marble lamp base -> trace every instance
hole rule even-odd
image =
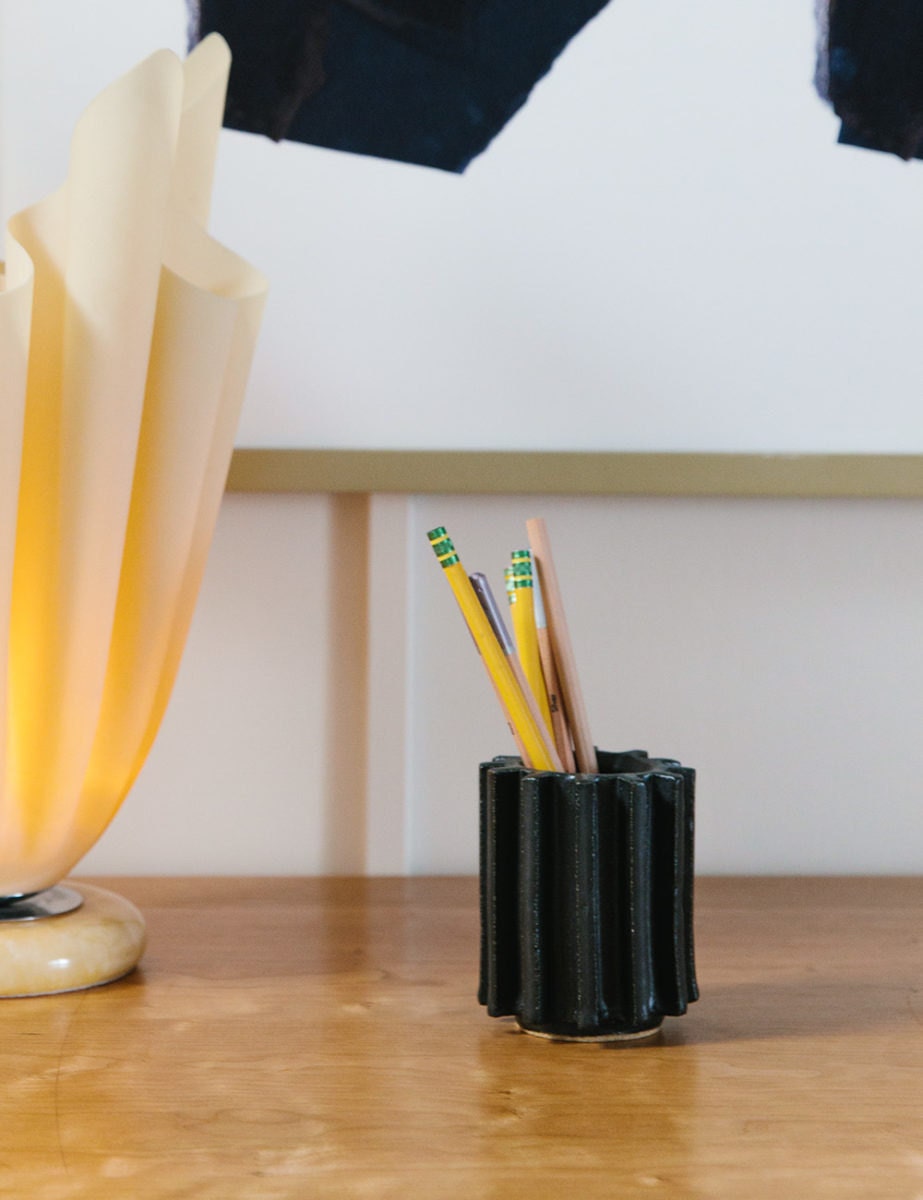
[[[0,997],[38,996],[84,989],[111,982],[127,974],[137,965],[145,948],[146,932],[142,915],[130,901],[107,890],[81,882],[78,887],[55,887],[29,898],[0,904]]]

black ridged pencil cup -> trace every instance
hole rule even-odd
[[[681,1015],[697,997],[693,943],[693,843],[694,771],[672,760],[649,758],[645,752],[599,753],[599,774],[567,774],[527,770],[518,758],[500,757],[480,767],[480,866],[481,956],[479,999],[491,1016],[515,1016],[523,1031],[543,1036],[571,1040],[615,1040],[641,1037],[658,1030],[665,1015]]]

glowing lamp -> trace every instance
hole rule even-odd
[[[58,192],[11,218],[7,228],[7,265],[0,281],[0,672],[8,683],[0,692],[0,995],[29,994],[88,986],[127,973],[143,952],[144,922],[128,901],[97,888],[61,886],[61,881],[103,833],[129,791],[155,739],[178,670],[224,488],[243,394],[266,293],[264,277],[205,233],[230,57],[218,35],[204,40],[184,63],[168,50],[155,53],[97,97],[76,125],[67,180]]]

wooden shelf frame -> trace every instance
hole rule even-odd
[[[553,494],[566,495],[693,497],[923,498],[923,454],[803,454],[490,451],[377,450],[242,448],[234,452],[227,488],[234,493]]]

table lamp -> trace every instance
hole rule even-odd
[[[0,664],[8,685],[0,691],[0,996],[40,994],[92,986],[126,974],[138,961],[144,948],[144,919],[126,899],[90,885],[63,886],[61,882],[105,830],[132,785],[157,734],[180,662],[226,480],[242,398],[267,290],[263,276],[204,232],[230,61],[227,45],[217,34],[203,41],[183,63],[169,50],[155,53],[96,97],[76,124],[66,182],[56,193],[14,216],[7,225],[7,264],[0,285]]]

